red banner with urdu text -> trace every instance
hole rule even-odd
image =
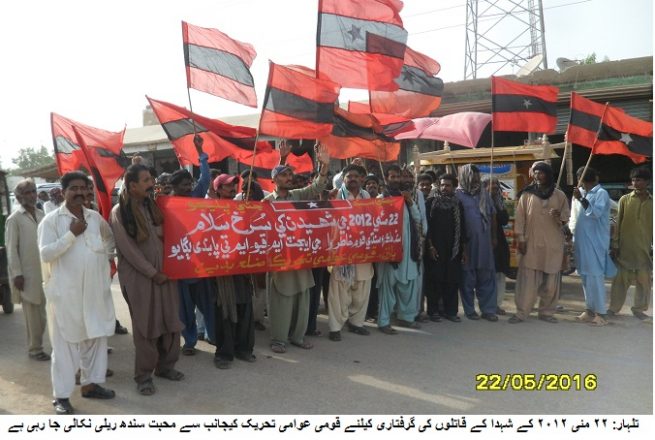
[[[179,197],[160,197],[156,200],[164,214],[164,271],[171,279],[179,279],[276,271],[286,271],[306,268],[386,261],[400,261],[402,257],[402,240],[403,198],[397,197],[356,200],[255,202]]]

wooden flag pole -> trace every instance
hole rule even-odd
[[[190,89],[187,85],[187,92],[189,104],[190,112],[193,113],[192,103],[190,93]],[[191,118],[193,126],[194,134],[194,138],[197,134],[197,129],[196,125],[195,120],[194,118]]]
[[[249,200],[249,196],[251,191],[252,176],[254,167],[257,148],[258,139],[260,133],[258,128],[254,143],[253,150],[253,154],[251,163],[250,167],[250,171],[248,177],[247,184],[247,188],[245,198],[242,200],[246,201]]]
[[[564,139],[565,145],[564,152],[563,152],[561,160],[561,164],[557,182],[556,186],[559,190],[563,174],[564,173],[565,163],[569,147],[568,138],[567,132],[566,134],[565,132],[565,141]]]
[[[495,138],[494,134],[495,130],[494,123],[494,103],[495,89],[494,85],[495,85],[494,77],[492,75],[491,82],[492,108],[492,115],[491,138],[490,164],[489,186],[488,190],[491,197],[492,193],[493,169],[494,155]]]

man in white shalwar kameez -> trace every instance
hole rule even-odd
[[[369,263],[340,266],[334,266],[330,279],[330,286],[328,292],[328,311],[329,339],[336,342],[341,340],[341,330],[346,322],[348,322],[348,330],[359,335],[370,335],[369,331],[363,326],[367,309],[372,279],[374,274],[373,265]],[[361,165],[350,164],[342,171],[343,183],[337,193],[336,199],[347,200],[370,199],[370,194],[361,188],[366,171]]]
[[[81,397],[107,399],[115,397],[115,392],[98,385],[105,382],[107,367],[107,337],[115,333],[115,315],[110,286],[111,282],[109,260],[114,244],[111,228],[98,212],[83,207],[89,179],[81,172],[71,172],[64,175],[61,180],[65,201],[61,206],[47,215],[38,226],[38,240],[43,272],[44,290],[47,300],[47,313],[52,349],[51,377],[53,386],[54,406],[57,414],[72,414],[74,410],[69,399],[75,387],[75,374],[79,367],[81,374]]]

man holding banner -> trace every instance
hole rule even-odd
[[[409,328],[420,328],[419,324],[414,320],[418,313],[417,284],[419,274],[418,261],[420,257],[419,244],[419,231],[418,226],[421,221],[421,214],[409,191],[401,191],[401,168],[397,165],[392,165],[386,171],[387,188],[384,193],[384,197],[395,196],[404,196],[402,240],[403,252],[402,262],[398,263],[378,263],[378,275],[377,284],[379,295],[379,305],[378,324],[379,330],[388,335],[398,334],[396,330],[390,326],[391,315],[395,307],[399,324]]]
[[[372,263],[335,266],[332,271],[328,296],[328,319],[330,331],[329,339],[333,341],[341,341],[340,331],[347,321],[350,332],[360,335],[369,335],[369,331],[363,326],[365,318],[372,279],[374,274]],[[341,172],[344,182],[338,190],[336,198],[346,200],[369,199],[370,195],[365,190],[361,189],[361,184],[366,174],[365,168],[355,164],[350,164]]]
[[[154,190],[155,183],[147,167],[141,164],[135,164],[128,168],[124,177],[124,187],[121,192],[118,203],[112,210],[110,221],[115,239],[118,256],[118,274],[121,286],[128,304],[132,323],[135,354],[134,379],[137,383],[137,391],[143,395],[151,395],[156,392],[152,379],[152,373],[170,380],[179,381],[185,376],[174,368],[180,354],[180,335],[183,325],[179,318],[179,299],[176,282],[170,280],[163,272],[164,252],[162,238],[163,215],[158,206],[151,200]]]
[[[235,357],[246,362],[255,362],[256,358],[253,352],[255,337],[254,333],[253,296],[253,285],[251,275],[227,275],[216,277],[217,288],[216,303],[214,311],[215,319],[215,334],[216,348],[214,360],[214,365],[221,370],[230,368]],[[231,200],[235,198],[235,186],[237,177],[226,174],[220,174],[212,183],[218,199]]]
[[[269,291],[271,331],[271,350],[276,353],[285,353],[287,341],[294,345],[304,349],[314,348],[312,344],[304,341],[308,321],[310,293],[309,289],[315,285],[311,269],[302,269],[297,270],[271,273],[268,285]],[[293,189],[293,169],[287,165],[279,165],[273,169],[271,176],[276,186],[275,191],[263,199],[273,202],[278,201],[298,201],[315,199],[323,190],[327,183],[328,166],[330,158],[327,148],[320,144],[316,148],[316,157],[320,165],[319,174],[309,187],[298,189]]]
[[[180,296],[180,317],[185,327],[182,333],[184,344],[181,354],[188,355],[195,355],[196,351],[195,346],[198,339],[198,334],[195,311],[197,307],[203,315],[206,328],[209,335],[214,335],[214,313],[215,293],[214,288],[207,278],[178,279],[178,288]],[[194,188],[193,177],[185,168],[173,172],[170,179],[174,196],[205,198],[210,184],[210,171],[208,163],[208,155],[202,149],[204,139],[197,134],[194,138],[194,144],[199,155],[200,169],[200,178]]]

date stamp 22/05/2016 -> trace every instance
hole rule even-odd
[[[476,391],[506,391],[510,390],[515,391],[592,391],[596,390],[598,383],[597,375],[592,373],[586,374],[577,373],[573,374],[562,373],[558,374],[548,373],[509,373],[505,374],[493,373],[487,374],[478,374],[475,376],[476,386]]]

